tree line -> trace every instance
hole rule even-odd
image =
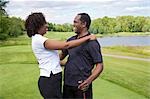
[[[138,32],[150,32],[150,17],[138,16],[134,17],[136,16],[119,16],[115,18],[111,18],[106,16],[102,18],[100,18],[93,20],[92,21],[90,28],[90,30],[89,31],[95,34],[106,34],[110,33],[127,32],[133,32],[131,33]],[[70,24],[57,24],[49,23],[48,26],[49,24],[49,29],[47,30],[51,31],[66,32],[74,31],[73,30],[73,26]]]
[[[90,30],[92,33],[96,33],[97,35],[97,33],[104,34],[110,33],[125,32],[133,32],[131,33],[138,32],[150,32],[150,17],[139,16],[133,17],[135,16],[119,16],[115,18],[111,18],[106,16],[102,18],[100,18],[93,20],[91,25]]]
[[[72,32],[73,31],[73,27],[72,24],[67,23],[63,24],[58,24],[52,23],[48,23],[48,31],[52,31],[61,32]]]

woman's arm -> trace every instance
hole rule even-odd
[[[79,46],[80,45],[88,40],[95,40],[96,39],[95,35],[90,35],[79,39],[66,42],[62,41],[53,40],[49,40],[49,39],[44,42],[45,49],[46,48],[50,50],[56,50],[67,49],[73,47]]]

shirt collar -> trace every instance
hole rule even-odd
[[[87,32],[89,33],[78,38],[79,39],[84,37],[90,35],[90,32]],[[78,36],[79,35],[75,36],[78,37]]]

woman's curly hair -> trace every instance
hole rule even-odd
[[[41,13],[33,13],[31,14],[27,17],[27,18],[25,22],[25,28],[27,32],[28,37],[32,37],[33,35],[38,34],[38,30],[45,24],[47,23],[43,14]]]

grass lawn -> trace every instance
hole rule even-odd
[[[150,80],[150,68],[149,64],[150,62],[141,61],[133,60],[123,59],[108,57],[104,57],[104,63],[105,67],[102,77],[102,79],[106,80],[113,83],[121,86],[128,89],[138,93],[142,95],[144,95],[150,98]]]
[[[114,58],[110,57],[104,57],[104,65],[105,65],[103,73],[93,84],[94,90],[94,99],[99,99],[100,97],[103,99],[111,98],[112,99],[146,99],[150,96],[150,92],[149,87],[150,89],[150,84],[147,82],[150,82],[150,71],[149,62],[131,60]],[[4,52],[0,54],[0,85],[0,99],[42,99],[39,93],[38,89],[37,84],[39,73],[38,65],[36,63],[35,57],[34,57],[30,46],[28,45],[21,45],[23,46],[17,45],[19,46],[10,46],[0,47],[0,52]]]
[[[139,94],[135,92],[125,88],[121,86],[118,86],[118,84],[115,84],[106,80],[99,78],[101,79],[97,79],[94,83],[93,89],[94,89],[93,91],[94,95],[93,99],[148,99],[142,95]]]
[[[108,54],[120,55],[127,56],[138,57],[143,58],[150,58],[150,46],[139,46],[141,47],[137,46],[138,47],[134,46],[135,47],[129,46],[115,46],[113,47],[106,47],[102,48],[102,52],[106,54]]]
[[[5,41],[0,41],[0,95],[0,99],[42,99],[39,92],[37,84],[38,79],[39,75],[39,70],[38,65],[34,56],[32,52],[30,44],[31,42],[30,38],[29,38],[25,35],[24,35],[17,38],[10,38],[9,40]],[[110,57],[104,57],[104,70],[102,74],[99,78],[94,81],[93,85],[94,99],[149,99],[150,97],[150,67],[149,62],[134,60],[123,59]],[[102,52],[104,53],[130,56],[148,58],[150,54],[149,50],[150,48],[150,47],[109,47],[105,48],[102,48]],[[66,33],[61,32],[63,33],[56,32],[58,33],[49,32],[46,36],[52,39],[63,40],[65,40],[70,36],[74,35],[74,33]]]
[[[38,90],[37,82],[38,80],[39,70],[37,64],[22,64],[13,63],[9,64],[1,64],[0,67],[0,85],[0,99],[42,99]]]

